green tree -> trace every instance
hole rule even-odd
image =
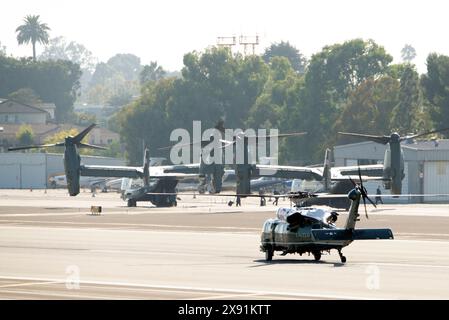
[[[85,46],[74,41],[68,42],[66,38],[61,36],[50,39],[43,52],[39,55],[38,60],[46,61],[47,60],[68,60],[74,63],[79,64],[81,69],[93,73],[95,69],[97,62],[97,58],[94,57],[91,51],[88,50]]]
[[[108,65],[123,76],[127,81],[139,81],[139,75],[142,69],[141,60],[136,55],[127,53],[128,54],[117,54],[112,57],[107,61],[107,65]]]
[[[119,131],[121,138],[126,146],[127,154],[130,163],[136,165],[141,165],[143,156],[143,143],[149,146],[152,154],[159,154],[157,148],[170,144],[169,139],[170,128],[168,119],[167,110],[171,97],[173,97],[174,83],[174,79],[164,79],[157,82],[152,82],[148,83],[140,98],[132,103],[127,107],[123,108],[111,119],[110,125],[116,126],[118,123],[120,127]]]
[[[157,81],[165,77],[166,75],[166,71],[154,61],[149,64],[151,65],[145,65],[140,73],[139,77],[141,86],[142,85],[149,81]]]
[[[270,62],[273,57],[284,57],[289,60],[291,65],[296,72],[300,73],[304,73],[306,67],[307,61],[305,57],[300,53],[298,49],[293,46],[288,42],[281,41],[280,43],[274,43],[264,51],[263,58],[266,63],[270,63]]]
[[[16,134],[16,140],[17,138],[19,144],[22,146],[30,145],[34,143],[34,133],[32,127],[28,125],[24,125],[20,126]]]
[[[5,56],[6,54],[6,46],[2,45],[0,40],[0,56]]]
[[[85,94],[88,102],[99,104],[110,104],[111,102],[115,105],[125,103],[130,101],[132,97],[138,95],[140,87],[139,80],[139,74],[142,68],[140,64],[140,58],[131,54],[117,54],[109,59],[106,63],[99,63],[96,67]]]
[[[86,94],[86,100],[90,103],[99,105],[107,103],[111,98],[113,94],[112,93],[110,89],[104,85],[100,84],[97,84],[89,89]]]
[[[124,158],[124,156],[121,144],[117,141],[114,141],[107,146],[107,150],[93,150],[99,153],[94,155],[97,155],[105,157],[120,158]]]
[[[392,111],[391,128],[399,132],[404,133],[416,131],[421,128],[414,127],[418,122],[417,116],[418,116],[422,103],[420,85],[419,80],[419,76],[415,69],[411,64],[407,64],[400,79],[400,83],[399,102]]]
[[[22,88],[18,90],[9,94],[8,97],[9,99],[22,103],[34,106],[42,102],[39,96],[32,89],[28,88]]]
[[[85,95],[92,77],[93,73],[98,62],[97,58],[93,56],[92,52],[88,50],[85,46],[74,41],[68,41],[65,37],[60,36],[51,39],[43,52],[38,57],[38,61],[45,61],[50,60],[54,61],[61,60],[67,60],[79,65],[82,73],[80,80],[81,95]]]
[[[16,30],[17,34],[17,40],[20,45],[25,43],[27,44],[31,42],[33,50],[33,60],[36,61],[36,43],[38,42],[44,44],[48,43],[49,36],[48,32],[50,29],[47,24],[39,22],[39,15],[27,15],[24,19],[24,24],[19,26]]]
[[[179,79],[171,78],[165,78],[158,81],[149,81],[142,86],[141,97],[126,107],[109,122],[113,126],[120,124],[120,133],[126,146],[131,163],[140,164],[142,156],[142,145],[143,141],[149,145],[151,153],[158,156],[168,156],[158,151],[157,147],[173,144],[169,140],[171,131],[176,128],[184,128],[191,131],[193,120],[201,120],[202,129],[213,128],[220,118],[224,118],[226,127],[231,128],[244,128],[251,107],[262,92],[269,75],[269,69],[265,62],[258,56],[252,56],[232,55],[230,50],[223,48],[211,48],[202,53],[192,52],[185,55],[184,60],[183,77]]]
[[[347,100],[343,107],[334,127],[334,132],[342,131],[345,132],[354,132],[368,134],[387,134],[390,130],[391,116],[393,109],[399,104],[400,88],[400,84],[398,80],[388,76],[383,76],[379,78],[371,77],[360,84],[355,90],[351,91]],[[342,136],[334,136],[333,143],[339,142],[340,143],[353,142],[356,140]]]
[[[427,73],[422,76],[421,81],[424,91],[425,96],[429,103],[429,112],[434,123],[437,128],[444,128],[448,126],[449,120],[449,56],[435,54],[434,52],[427,57]],[[447,136],[447,132],[443,134]]]
[[[90,82],[90,86],[93,87],[100,84],[100,85],[104,85],[107,80],[112,78],[116,76],[119,72],[116,70],[111,66],[106,63],[102,62],[97,64],[95,70],[93,74]]]
[[[45,144],[51,144],[58,143],[65,140],[66,137],[70,136],[74,137],[80,132],[75,128],[70,128],[72,129],[63,130],[59,131],[52,135],[45,138],[44,143]],[[63,153],[65,148],[61,147],[51,147],[46,149],[46,152],[55,153]],[[91,150],[89,149],[82,148],[79,150],[80,154],[91,154]],[[88,142],[87,135],[82,141],[82,142],[86,143]]]
[[[198,114],[202,116],[203,126],[213,127],[220,117],[226,118],[226,125],[235,128],[243,128],[249,109],[262,91],[268,77],[268,67],[260,57],[256,56],[244,57],[240,55],[233,56],[230,50],[226,48],[217,48],[213,47],[202,53],[193,52],[184,55],[184,68],[182,69],[183,79],[176,82],[177,93],[169,111],[172,119],[181,118],[185,124],[198,118]]]
[[[279,128],[282,124],[283,118],[283,114],[287,112],[286,108],[288,104],[290,89],[295,86],[299,78],[295,71],[292,67],[288,59],[284,57],[273,57],[270,64],[269,78],[266,83],[263,90],[250,109],[248,119],[245,123],[247,127],[258,129],[256,128]]]
[[[22,88],[30,88],[38,95],[43,102],[52,103],[56,105],[55,115],[58,122],[68,121],[73,115],[73,104],[79,93],[79,80],[81,73],[79,65],[68,61],[59,60],[57,61],[39,61],[35,62],[30,59],[15,59],[11,57],[0,56],[0,96],[4,97]]]
[[[392,59],[390,55],[386,53],[385,49],[371,40],[354,39],[344,43],[324,47],[322,51],[313,55],[309,63],[305,77],[302,92],[298,93],[297,103],[302,112],[292,112],[287,128],[296,127],[309,133],[307,139],[290,139],[287,143],[291,149],[297,152],[291,153],[288,160],[302,159],[301,162],[312,163],[321,162],[326,148],[332,146],[329,137],[335,137],[335,132],[332,131],[336,120],[348,97],[349,93],[356,89],[362,82],[371,77],[378,77],[385,74]]]
[[[121,90],[110,97],[107,102],[108,102],[108,104],[112,106],[119,107],[123,106],[131,102],[132,100],[132,96],[130,92],[123,90]]]
[[[416,54],[417,56],[415,48],[409,44],[406,44],[401,50],[401,56],[404,62],[408,63],[412,63],[411,62],[414,58],[415,60]]]
[[[393,64],[389,65],[387,72],[388,75],[395,79],[401,79],[402,76],[404,72],[407,68],[409,64],[407,63],[401,63],[397,64]]]

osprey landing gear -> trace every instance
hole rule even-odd
[[[342,254],[341,249],[339,250],[338,251],[340,258],[341,262],[344,263],[346,262],[346,257]]]

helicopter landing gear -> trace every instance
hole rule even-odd
[[[265,251],[265,260],[268,261],[272,261],[272,259],[274,251],[271,245],[267,246],[267,247]]]
[[[344,263],[346,262],[346,257],[342,254],[341,250],[338,250],[338,251],[340,258],[341,262]]]
[[[315,251],[313,252],[312,252],[315,261],[319,261],[321,258],[321,252],[319,251]]]

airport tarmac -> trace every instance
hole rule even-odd
[[[98,193],[95,198],[86,192],[76,197],[69,197],[64,190],[0,190],[0,299],[449,299],[449,205],[382,205],[376,209],[369,207],[369,221],[362,215],[359,227],[387,227],[393,229],[395,240],[359,241],[342,250],[349,261],[342,265],[336,252],[323,256],[320,262],[314,262],[313,257],[295,255],[275,256],[271,263],[265,263],[263,253],[259,251],[260,231],[265,219],[275,216],[275,207],[270,203],[265,207],[258,207],[258,199],[243,199],[243,207],[227,206],[228,198],[182,196],[177,208],[155,208],[149,205],[129,209],[116,193]],[[103,205],[103,213],[98,216],[90,215],[90,205]],[[289,206],[289,202],[280,200],[280,206]],[[347,216],[341,212],[340,224]]]

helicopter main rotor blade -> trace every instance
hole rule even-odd
[[[157,149],[160,150],[165,150],[173,148],[175,146],[179,147],[190,146],[198,144],[204,145],[202,144],[206,141],[196,141],[196,142],[181,144],[179,145],[177,144],[169,146],[161,147]]]
[[[390,139],[390,137],[388,136],[382,136],[370,135],[355,133],[342,132],[338,132],[338,134],[354,137],[361,138],[382,144],[386,144],[389,143]]]
[[[377,206],[368,196],[366,197],[371,204],[376,208],[377,208]]]
[[[107,148],[103,147],[90,144],[86,143],[80,143],[76,145],[80,148],[86,148],[102,150],[107,150]]]
[[[14,147],[8,148],[8,151],[24,150],[29,149],[43,148],[50,147],[54,147],[63,146],[65,145],[64,142],[60,142],[62,143],[47,144],[41,145],[34,145],[26,146]]]
[[[350,176],[349,178],[350,182],[352,183],[355,188],[356,184],[352,178]]]
[[[77,144],[81,143],[81,142],[84,138],[96,125],[95,122],[85,129],[80,133],[73,138],[74,143]]]
[[[449,128],[441,128],[443,129],[439,129],[422,133],[417,134],[409,136],[401,137],[400,140],[401,141],[409,139],[412,139],[428,135],[440,132],[447,131],[449,130]]]
[[[306,135],[308,133],[306,132],[294,132],[292,133],[288,133],[272,135],[259,136],[255,135],[245,135],[245,137],[250,138],[255,138],[259,139],[272,138],[276,137],[279,138],[284,138],[289,137]]]
[[[289,133],[273,135],[260,136],[254,135],[245,135],[244,131],[237,134],[236,135],[233,141],[226,140],[222,139],[218,139],[222,144],[220,148],[224,148],[236,143],[237,140],[241,140],[243,137],[248,138],[264,139],[268,138],[268,139],[276,137],[279,138],[284,138],[296,136],[301,136],[307,134],[307,132],[301,132]],[[208,144],[212,142],[213,141],[197,141],[195,142],[177,145],[176,144],[177,147],[190,146],[198,144],[201,144],[201,148]],[[172,146],[167,146],[158,148],[158,150],[162,150],[171,149],[171,148],[176,145],[171,145]]]
[[[206,146],[211,143],[213,143],[216,141],[199,141],[195,142],[182,144],[176,144],[174,145],[157,148],[157,150],[165,150],[173,148],[174,146],[178,147],[191,146],[199,144],[201,144],[201,148],[205,147]],[[220,142],[221,142],[221,146],[218,148],[224,148],[235,143],[235,141],[229,141],[221,139],[217,140]]]

